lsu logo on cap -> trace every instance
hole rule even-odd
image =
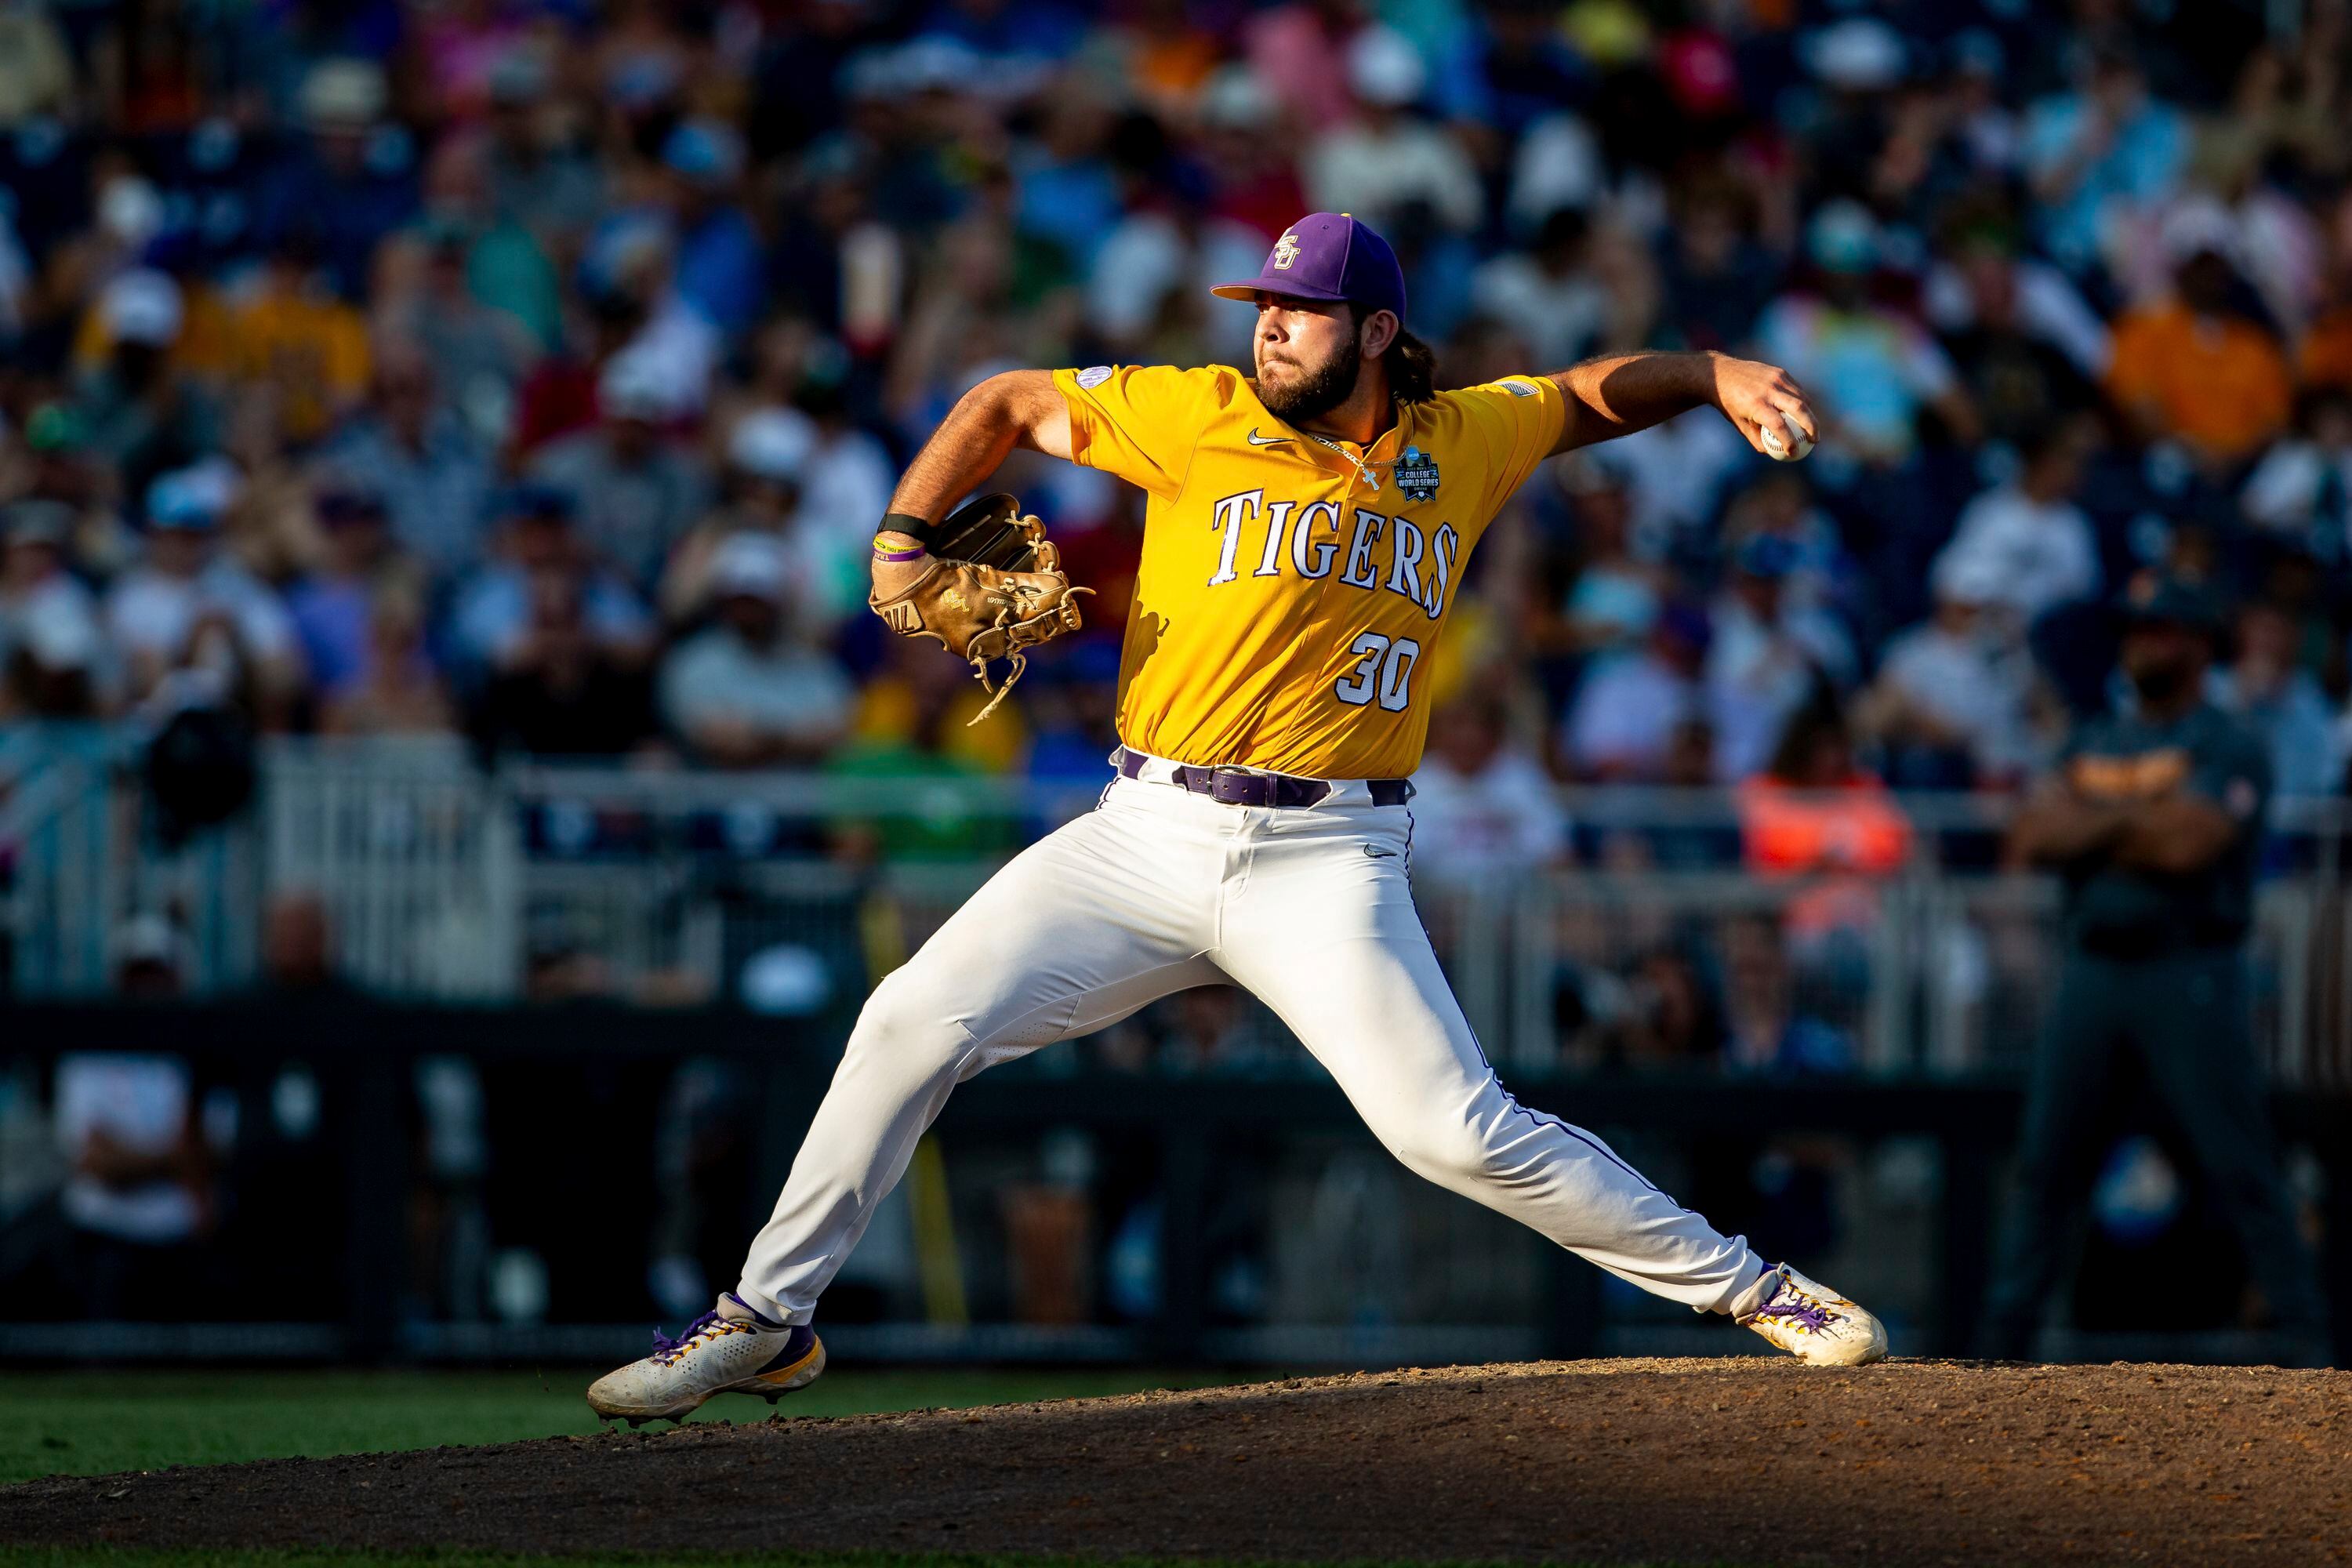
[[[1271,253],[1271,264],[1276,269],[1288,269],[1294,265],[1299,255],[1299,247],[1294,232],[1285,232],[1277,241]]]

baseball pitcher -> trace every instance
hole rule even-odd
[[[1591,1133],[1517,1103],[1498,1080],[1445,983],[1411,899],[1407,800],[1429,722],[1428,667],[1472,552],[1494,515],[1544,458],[1711,405],[1768,456],[1801,458],[1818,432],[1801,388],[1780,368],[1711,354],[1639,353],[1438,393],[1427,350],[1407,332],[1403,275],[1387,242],[1347,215],[1314,214],[1281,236],[1258,276],[1214,290],[1256,306],[1253,377],[1233,369],[1112,366],[1001,374],[969,392],[911,464],[875,540],[873,605],[896,632],[931,637],[986,669],[1079,624],[1080,605],[1040,528],[1001,497],[940,519],[1020,447],[1098,468],[1148,492],[1147,526],[1119,673],[1117,775],[1097,807],[1018,855],[869,997],[770,1220],[753,1240],[739,1284],[679,1338],[595,1383],[588,1400],[605,1417],[678,1419],[722,1391],[776,1397],[817,1377],[824,1352],[811,1326],[819,1299],[956,1085],[992,1065],[1107,1026],[1162,995],[1227,982],[1260,997],[1335,1078],[1377,1137],[1415,1173],[1527,1224],[1622,1279],[1700,1311],[1726,1312],[1806,1362],[1850,1366],[1884,1358],[1886,1335],[1873,1315],[1678,1205]]]

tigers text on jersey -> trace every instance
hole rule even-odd
[[[1056,371],[1054,378],[1069,405],[1073,459],[1134,483],[1148,492],[1147,528],[1120,667],[1118,732],[1129,748],[1196,765],[1238,765],[1323,779],[1402,777],[1416,768],[1429,725],[1425,669],[1471,551],[1495,514],[1558,442],[1566,423],[1564,394],[1548,376],[1516,376],[1400,407],[1397,423],[1367,448],[1305,434],[1268,414],[1249,380],[1232,368],[1158,366]]]

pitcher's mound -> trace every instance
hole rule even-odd
[[[1852,1373],[1743,1359],[1559,1363],[1297,1379],[1219,1390],[845,1419],[789,1419],[460,1449],[42,1481],[0,1491],[0,1541],[531,1552],[842,1550],[1219,1558],[1622,1561],[1747,1563],[2334,1563],[2352,1552],[2352,1373],[2126,1365],[2076,1369],[1906,1361]]]

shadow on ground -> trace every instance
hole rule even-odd
[[[1213,1390],[891,1415],[769,1420],[465,1448],[42,1480],[0,1490],[0,1542],[172,1546],[485,1550],[528,1552],[866,1551],[1283,1559],[1723,1561],[1760,1563],[2334,1563],[2352,1545],[2352,1373],[2160,1366],[2044,1367],[1905,1361],[1862,1371],[1818,1371],[1779,1360],[1564,1362],[1315,1378]]]

